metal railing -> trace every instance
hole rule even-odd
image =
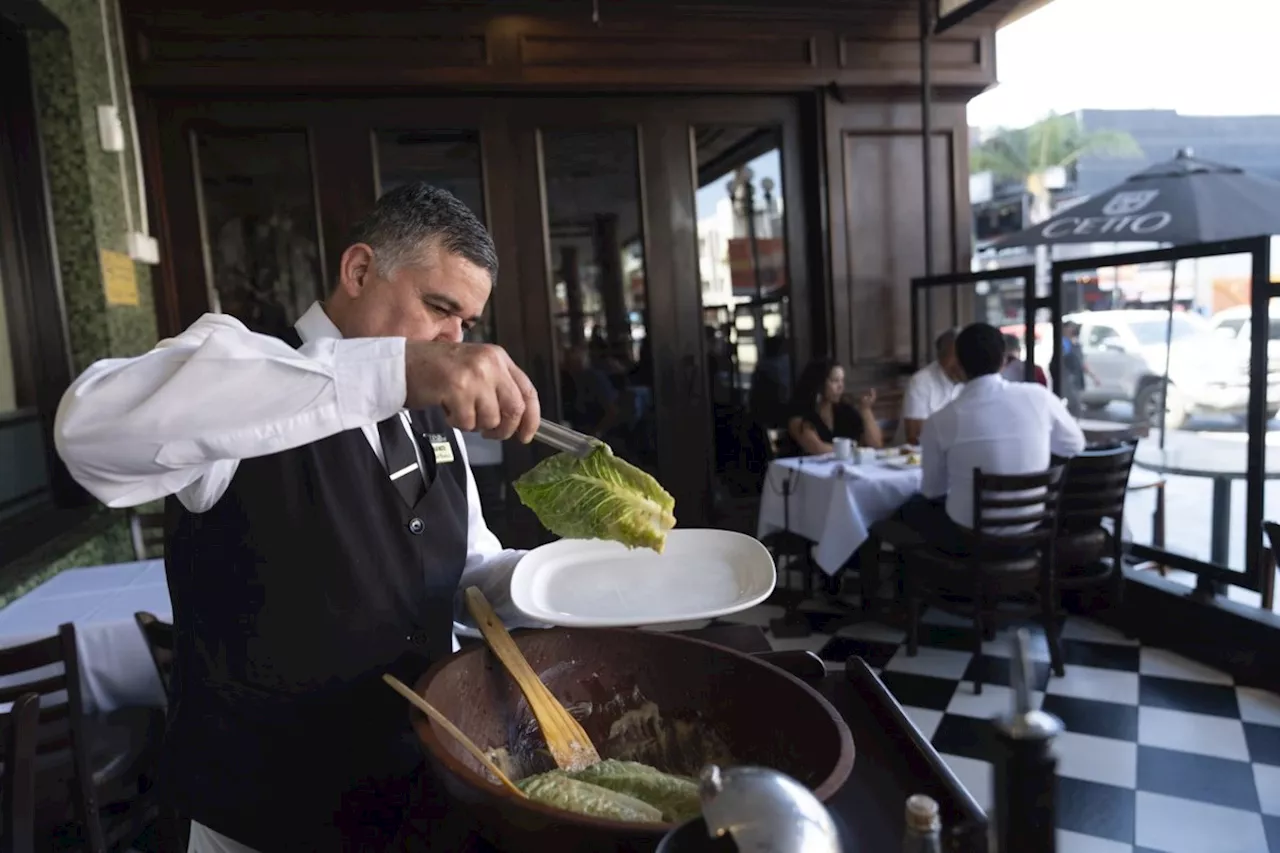
[[[951,297],[951,327],[961,326],[959,288],[971,287],[981,282],[993,283],[1005,281],[1020,281],[1022,285],[1024,306],[1029,306],[1035,299],[1035,266],[1028,265],[991,270],[920,277],[911,279],[910,303],[912,342],[912,365],[917,370],[930,360],[921,357],[921,345],[931,345],[938,331],[934,329],[933,297],[940,290],[947,289]],[[1032,356],[1035,310],[1027,309],[1025,320],[1027,354],[1027,379],[1034,380],[1034,364]],[[920,328],[922,303],[924,308],[924,329]]]

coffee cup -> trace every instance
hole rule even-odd
[[[853,460],[855,444],[852,439],[838,437],[833,440],[834,455],[837,460],[848,462]]]

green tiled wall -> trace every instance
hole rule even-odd
[[[127,149],[123,157],[100,150],[96,108],[112,102],[111,78],[115,79],[116,103],[125,114],[124,58],[114,49],[118,42],[114,3],[108,2],[111,47],[110,60],[103,30],[102,7],[97,0],[46,0],[45,6],[67,26],[66,32],[47,31],[31,33],[32,69],[47,167],[74,369],[78,372],[101,357],[133,355],[150,349],[157,337],[150,267],[136,263],[140,300],[139,307],[107,305],[100,268],[98,250],[127,251],[127,224],[130,213],[137,228],[141,225],[131,130],[126,120]],[[125,188],[129,191],[131,212],[126,210]]]
[[[116,3],[107,1],[110,49],[103,33],[102,7],[97,0],[45,0],[45,5],[66,27],[65,31],[30,31],[28,35],[37,109],[48,176],[55,241],[63,291],[73,371],[78,373],[100,358],[134,355],[148,350],[158,339],[150,267],[136,263],[140,300],[138,307],[107,305],[101,271],[99,250],[127,251],[128,214],[124,195],[127,186],[135,229],[142,230],[131,128],[126,120],[127,149],[122,163],[120,155],[100,150],[96,106],[112,103],[110,78],[114,76],[120,114],[127,117],[122,57],[118,51]],[[0,604],[62,569],[132,559],[124,513],[113,513],[115,520],[105,533],[72,547],[51,543],[12,589],[0,591]],[[67,540],[81,539],[72,531]]]
[[[31,561],[27,570],[20,573],[12,584],[0,590],[0,607],[4,606],[65,569],[131,561],[135,556],[128,527],[121,516],[120,523],[112,524],[103,532],[67,550],[59,548],[56,542]]]

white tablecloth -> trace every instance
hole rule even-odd
[[[774,461],[769,468],[760,507],[757,535],[761,537],[776,531],[788,529],[817,543],[813,551],[814,560],[825,573],[834,574],[851,558],[868,537],[868,530],[871,525],[892,515],[921,485],[921,471],[917,468],[902,470],[878,462],[856,465],[820,458],[794,458]],[[785,487],[790,483],[790,498],[785,498]]]
[[[162,560],[66,570],[0,610],[0,646],[10,646],[54,635],[62,623],[75,623],[86,713],[106,713],[123,707],[163,707],[164,693],[144,638],[133,617],[136,611],[148,611],[168,622],[173,618]]]

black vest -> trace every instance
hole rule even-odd
[[[414,508],[407,507],[360,430],[350,430],[297,449],[242,461],[227,492],[210,511],[192,515],[174,497],[168,499],[166,570],[176,630],[173,691],[163,777],[182,814],[261,852],[375,849],[378,845],[358,841],[352,823],[398,822],[397,802],[423,758],[410,728],[407,703],[380,680],[388,671],[410,685],[435,661],[451,653],[453,605],[467,551],[466,469],[441,409],[411,412],[415,435],[432,478],[430,488]],[[445,438],[453,451],[453,462],[436,464],[427,435]]]

